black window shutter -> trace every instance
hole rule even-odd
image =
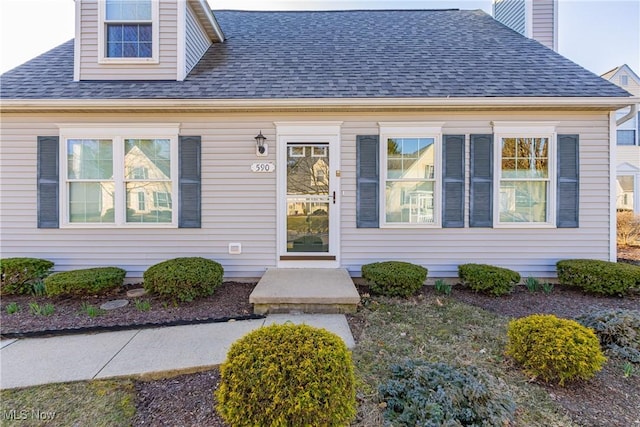
[[[38,228],[59,228],[59,136],[39,136],[37,139],[37,216]]]
[[[471,157],[470,162],[470,227],[493,227],[493,135],[471,135],[470,140]]]
[[[557,154],[558,167],[557,184],[557,228],[577,228],[579,224],[579,139],[578,135],[558,135]]]
[[[443,142],[443,227],[448,228],[459,228],[464,227],[464,208],[465,186],[465,135],[444,135]]]
[[[367,136],[359,135],[356,139],[357,173],[357,187],[356,222],[358,228],[379,228],[379,136],[375,135]]]
[[[201,228],[201,136],[179,136],[179,207],[178,220],[180,228]]]

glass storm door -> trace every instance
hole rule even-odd
[[[333,251],[330,235],[332,211],[335,206],[335,194],[330,184],[331,175],[329,143],[286,143],[286,254],[313,255],[327,255]]]

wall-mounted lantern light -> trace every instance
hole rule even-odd
[[[261,130],[260,133],[255,137],[256,143],[256,155],[262,157],[267,156],[268,154],[268,144],[265,143],[266,137],[262,135]]]

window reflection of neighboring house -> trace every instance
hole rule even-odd
[[[294,192],[304,194],[313,194],[324,195],[328,194],[329,182],[328,183],[329,171],[329,165],[326,159],[322,157],[305,158],[305,161],[311,160],[312,164],[307,167],[297,167],[293,173],[289,173],[288,178],[289,182],[288,187],[289,191],[293,190]],[[292,202],[290,198],[287,208],[287,213],[289,216],[302,215],[308,215],[320,210],[327,213],[327,203]]]
[[[170,171],[163,168],[152,161],[146,153],[138,146],[134,146],[125,156],[125,165],[137,165],[134,167],[125,171],[128,181],[135,188],[128,194],[127,203],[128,210],[133,211],[135,215],[149,214],[153,211],[171,211],[172,207],[171,190]]]
[[[415,189],[408,191],[400,185],[386,189],[387,211],[408,211],[409,222],[414,223],[434,223],[434,210],[433,189],[429,191]],[[404,166],[404,177],[411,178],[435,179],[434,160],[434,145],[433,143],[425,148],[421,156],[416,155],[416,160],[408,167]],[[402,161],[406,164],[406,157]]]

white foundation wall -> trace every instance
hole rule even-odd
[[[26,256],[47,258],[55,262],[57,271],[98,266],[117,266],[127,270],[129,280],[141,277],[147,267],[173,257],[200,256],[216,260],[225,267],[225,277],[260,277],[267,268],[277,266],[276,230],[277,184],[275,173],[251,173],[251,163],[266,161],[276,163],[277,149],[274,121],[341,121],[341,175],[340,180],[341,238],[339,262],[355,276],[359,276],[361,265],[375,261],[402,260],[428,267],[430,277],[455,277],[458,264],[470,262],[488,263],[514,269],[525,275],[544,277],[555,275],[555,261],[567,258],[590,258],[608,260],[610,247],[609,218],[610,214],[609,121],[607,112],[481,112],[366,113],[202,113],[132,114],[88,113],[32,115],[3,114],[0,142],[0,257]],[[468,134],[491,134],[490,121],[550,121],[558,123],[557,134],[580,134],[580,227],[572,229],[533,229],[524,227],[516,229],[468,228],[356,229],[356,135],[377,135],[380,121],[444,121],[443,134]],[[198,229],[85,228],[37,229],[36,148],[37,136],[59,135],[57,123],[180,123],[180,134],[202,136],[202,227]],[[270,155],[266,158],[256,158],[254,137],[260,130],[268,139]],[[228,255],[228,243],[242,243],[242,254]],[[469,166],[467,142],[467,171]]]

